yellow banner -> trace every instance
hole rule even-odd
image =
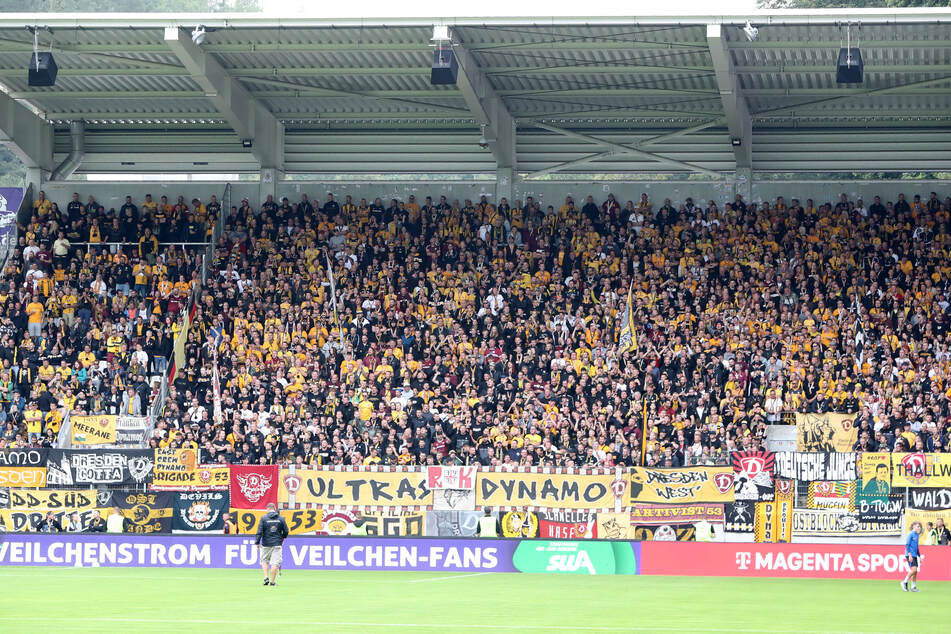
[[[152,487],[156,490],[166,490],[188,488],[211,488],[224,489],[228,488],[230,481],[230,468],[226,465],[214,465],[200,465],[191,470],[181,472],[165,471],[154,471]]]
[[[70,417],[72,432],[72,445],[89,445],[116,444],[116,429],[117,415],[105,415],[85,416],[75,415]]]
[[[0,532],[34,532],[36,525],[46,517],[47,509],[0,509]],[[87,530],[95,511],[99,510],[102,518],[105,519],[109,513],[109,509],[62,509],[58,510],[54,509],[54,517],[60,526],[65,530],[69,521],[69,516],[74,512],[78,513],[82,529]]]
[[[951,487],[951,454],[900,453],[892,454],[892,487]]]
[[[47,470],[45,467],[0,467],[0,487],[41,488],[46,486]]]
[[[671,469],[658,469],[642,467],[631,468],[631,480],[629,491],[628,505],[638,503],[664,503],[677,504],[702,502],[721,503],[734,501],[733,484],[733,466],[713,467],[702,466]]]
[[[933,511],[907,508],[904,515],[905,521],[905,535],[911,530],[912,523],[916,521],[920,521],[922,525],[922,533],[920,537],[920,543],[923,545],[934,545],[928,533],[928,521],[935,525],[938,519],[943,519],[946,527],[951,527],[951,509],[945,510],[935,510]]]
[[[485,472],[479,471],[476,477],[476,506],[536,506],[555,509],[589,509],[614,508],[615,504],[614,483],[615,475],[525,473]]]
[[[322,535],[345,536],[362,536],[364,527],[367,536],[376,537],[394,537],[421,536],[425,535],[426,512],[420,511],[408,511],[397,514],[385,513],[357,513],[349,511],[326,511],[323,516],[322,526],[318,534]]]
[[[886,452],[874,453],[861,453],[859,466],[860,472],[860,479],[863,483],[862,489],[859,493],[865,496],[887,496],[891,491],[892,482],[891,471],[891,453]]]
[[[319,509],[299,509],[297,510],[284,510],[278,511],[287,523],[290,534],[315,534],[321,530],[323,511]],[[260,520],[268,511],[262,510],[231,509],[231,515],[237,525],[239,534],[256,534]]]
[[[426,484],[427,474],[423,471],[391,472],[372,472],[366,471],[354,472],[308,469],[295,469],[293,473],[287,469],[282,469],[278,493],[280,503],[288,503],[292,495],[294,504],[312,504],[346,506],[427,506],[432,504],[433,494]]]
[[[779,486],[781,481],[777,481],[775,500],[771,502],[756,502],[754,517],[754,541],[760,543],[791,543],[792,535],[794,508],[794,483],[786,481],[784,486]]]
[[[625,513],[603,512],[596,515],[597,531],[597,537],[603,539],[633,539],[634,535],[634,530],[631,513],[623,512]]]
[[[834,413],[818,414],[814,413],[806,414],[796,413],[796,423],[798,434],[797,452],[851,452],[853,447],[857,440],[858,429],[854,424],[855,414],[842,414]]]
[[[9,494],[10,500],[10,508],[24,510],[40,509],[44,511],[65,509],[80,510],[89,510],[97,508],[97,491],[93,489],[89,490],[10,490]]]
[[[181,473],[194,470],[198,462],[197,455],[197,451],[193,449],[155,449],[154,473],[165,472]]]
[[[199,465],[197,451],[193,449],[155,449],[155,463],[152,486],[156,490],[163,490],[201,488],[214,488],[223,489],[228,487],[230,482],[230,468],[226,465]]]
[[[809,509],[843,509],[851,512],[855,510],[855,481],[813,481],[809,483],[807,505]]]

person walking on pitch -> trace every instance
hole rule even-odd
[[[917,581],[917,576],[919,568],[919,560],[924,558],[919,551],[919,538],[922,531],[922,525],[920,521],[914,521],[911,527],[911,531],[907,536],[906,540],[905,557],[909,567],[909,571],[900,585],[904,591],[918,592]],[[909,582],[912,584],[909,589]]]
[[[282,544],[289,534],[289,530],[286,521],[277,511],[275,503],[269,503],[267,507],[267,513],[261,518],[255,540],[255,544],[259,545],[260,562],[265,575],[264,585],[276,586],[276,577],[282,563]]]

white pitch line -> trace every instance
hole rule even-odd
[[[828,634],[829,630],[791,630],[690,627],[657,627],[627,626],[623,627],[599,626],[538,625],[522,624],[515,625],[481,624],[475,627],[470,623],[463,624],[431,623],[388,623],[347,621],[343,622],[291,621],[271,618],[267,620],[241,620],[241,625],[291,625],[381,628],[422,628],[467,630],[478,629],[498,630],[622,632],[703,632],[754,634],[764,633],[779,634]],[[73,623],[83,622],[94,623],[149,623],[158,625],[167,622],[182,624],[218,625],[233,624],[234,620],[204,619],[176,619],[169,621],[151,618],[111,617],[53,617],[42,615],[0,616],[0,621],[61,621]],[[836,634],[860,634],[864,631],[836,631]]]
[[[447,580],[486,575],[492,573],[488,572],[482,572],[478,573],[462,574],[448,576],[444,576],[440,577],[411,580],[408,582],[413,583]]]

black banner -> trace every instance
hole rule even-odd
[[[890,495],[885,499],[874,498],[870,499],[860,498],[856,500],[856,510],[859,516],[859,523],[882,524],[896,525],[901,521],[903,510],[903,495]]]
[[[738,451],[731,454],[734,473],[734,496],[736,500],[773,501],[775,496],[775,482],[774,478],[775,460],[775,453],[766,451]]]
[[[164,533],[170,532],[172,527],[172,518],[177,494],[173,492],[159,492],[141,493],[125,491],[112,491],[109,501],[109,506],[118,507],[126,519],[124,525],[124,532],[141,534]],[[105,495],[99,498],[104,499]]]
[[[48,510],[33,510],[15,509],[0,511],[0,535],[4,532],[34,532],[36,525],[46,517]],[[79,517],[80,523],[83,531],[88,530],[90,523],[94,516],[97,509],[88,509],[86,510],[61,510],[53,512],[53,516],[60,527],[65,531],[71,515],[75,512]]]
[[[0,467],[46,467],[50,450],[47,448],[28,448],[22,449],[18,448],[16,449],[0,449]]]
[[[9,507],[10,499],[9,493],[9,489],[5,487],[0,487],[0,509]]]
[[[910,507],[916,509],[934,511],[948,510],[951,509],[951,488],[910,488],[909,495]]]
[[[133,485],[151,482],[154,464],[154,449],[80,449],[74,450],[50,449],[47,467],[47,486],[68,485],[99,485],[106,484]]]
[[[852,481],[856,479],[856,453],[820,453],[798,452],[780,452],[775,454],[776,462],[776,476],[806,481]]]
[[[738,502],[724,504],[724,532],[742,533],[753,532],[754,528],[754,515],[755,507],[753,501],[736,501]]]
[[[633,527],[634,531],[634,539],[642,541],[696,541],[696,530],[693,524],[665,524],[663,525],[636,525]]]
[[[223,515],[229,511],[230,503],[230,493],[221,491],[210,491],[210,492],[180,493],[176,494],[172,524],[172,531],[223,531]]]
[[[427,511],[426,516],[426,536],[432,536],[462,538],[469,538],[477,536],[476,532],[479,524],[479,519],[485,515],[482,511]],[[493,517],[497,519],[497,512],[493,512]]]

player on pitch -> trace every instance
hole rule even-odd
[[[282,544],[289,534],[289,530],[285,520],[277,511],[275,503],[268,503],[267,508],[267,513],[261,518],[255,541],[259,546],[260,562],[265,575],[264,585],[276,586],[276,576],[282,563]]]
[[[922,531],[922,525],[920,521],[914,521],[910,531],[906,539],[905,557],[909,567],[909,571],[900,585],[904,591],[919,592],[917,585],[917,576],[919,568],[919,560],[924,558],[919,551],[919,537]],[[909,580],[912,586],[909,589]]]

